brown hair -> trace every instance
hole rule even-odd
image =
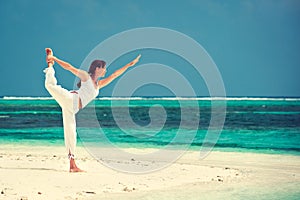
[[[95,70],[98,68],[104,68],[106,66],[106,62],[102,60],[94,60],[91,64],[89,68],[89,71],[88,72],[91,77],[93,77],[95,73]],[[80,88],[81,86],[81,80],[77,83],[77,87]]]

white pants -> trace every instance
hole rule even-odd
[[[76,139],[77,135],[76,130],[76,122],[75,115],[78,111],[78,103],[79,99],[78,94],[74,93],[72,93],[69,91],[63,88],[59,85],[57,85],[57,81],[55,77],[55,72],[53,67],[49,67],[44,70],[46,78],[45,79],[45,86],[48,91],[51,95],[57,102],[60,106],[62,110],[63,123],[64,131],[64,136],[65,144],[69,157],[74,157],[76,144]]]

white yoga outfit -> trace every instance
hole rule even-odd
[[[99,90],[95,88],[95,87],[91,78],[90,78],[85,82],[81,82],[81,86],[77,92],[81,100],[82,105],[82,109],[83,108],[99,94]]]
[[[76,130],[76,120],[75,115],[79,110],[79,96],[82,104],[82,108],[84,107],[91,101],[99,94],[99,90],[95,88],[95,87],[90,77],[86,82],[82,82],[79,90],[74,92],[66,90],[59,85],[57,85],[57,81],[55,77],[55,71],[53,67],[49,67],[44,70],[46,78],[45,79],[45,86],[50,94],[57,102],[60,106],[62,110],[63,123],[64,131],[64,136],[65,144],[69,157],[70,158],[74,158],[76,143],[76,139],[77,135]]]

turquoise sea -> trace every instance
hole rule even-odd
[[[177,138],[176,147],[180,148],[181,145],[189,145],[191,149],[199,150],[203,144],[211,118],[211,106],[213,101],[221,101],[226,103],[226,116],[225,123],[214,149],[220,151],[235,151],[282,154],[293,154],[300,155],[300,98],[227,98],[223,99],[199,98],[98,98],[90,106],[78,114],[78,145],[82,145],[81,134],[85,134],[84,140],[85,144],[90,144],[101,146],[108,145],[107,141],[115,146],[145,148],[143,147],[162,148],[169,144],[180,130],[183,136],[195,133],[190,145],[183,139]],[[45,145],[64,145],[61,111],[56,101],[50,98],[24,98],[2,97],[0,101],[0,144]],[[166,117],[159,126],[147,126],[156,119],[160,120],[161,113],[165,113]],[[117,112],[121,125],[115,120],[115,112]],[[182,113],[189,113],[189,116],[181,116]],[[97,125],[90,122],[96,119]],[[155,115],[155,109],[158,109],[159,113]],[[83,113],[93,113],[93,115],[87,115]],[[154,110],[153,116],[149,110]],[[197,127],[193,125],[196,119]],[[181,124],[184,119],[184,126]],[[140,126],[142,129],[135,128]],[[90,108],[91,112],[87,112]]]

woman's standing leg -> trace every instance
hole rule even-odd
[[[62,109],[63,119],[64,132],[65,144],[66,148],[68,152],[68,156],[70,160],[70,167],[69,171],[72,172],[82,172],[82,170],[77,167],[74,156],[76,145],[77,140],[76,125],[76,120],[74,112],[71,111],[67,109]]]
[[[63,121],[64,135],[65,141],[65,145],[70,159],[70,157],[74,158],[75,149],[76,145],[76,140],[77,135],[76,130],[76,122],[74,113],[66,109],[62,109]]]

